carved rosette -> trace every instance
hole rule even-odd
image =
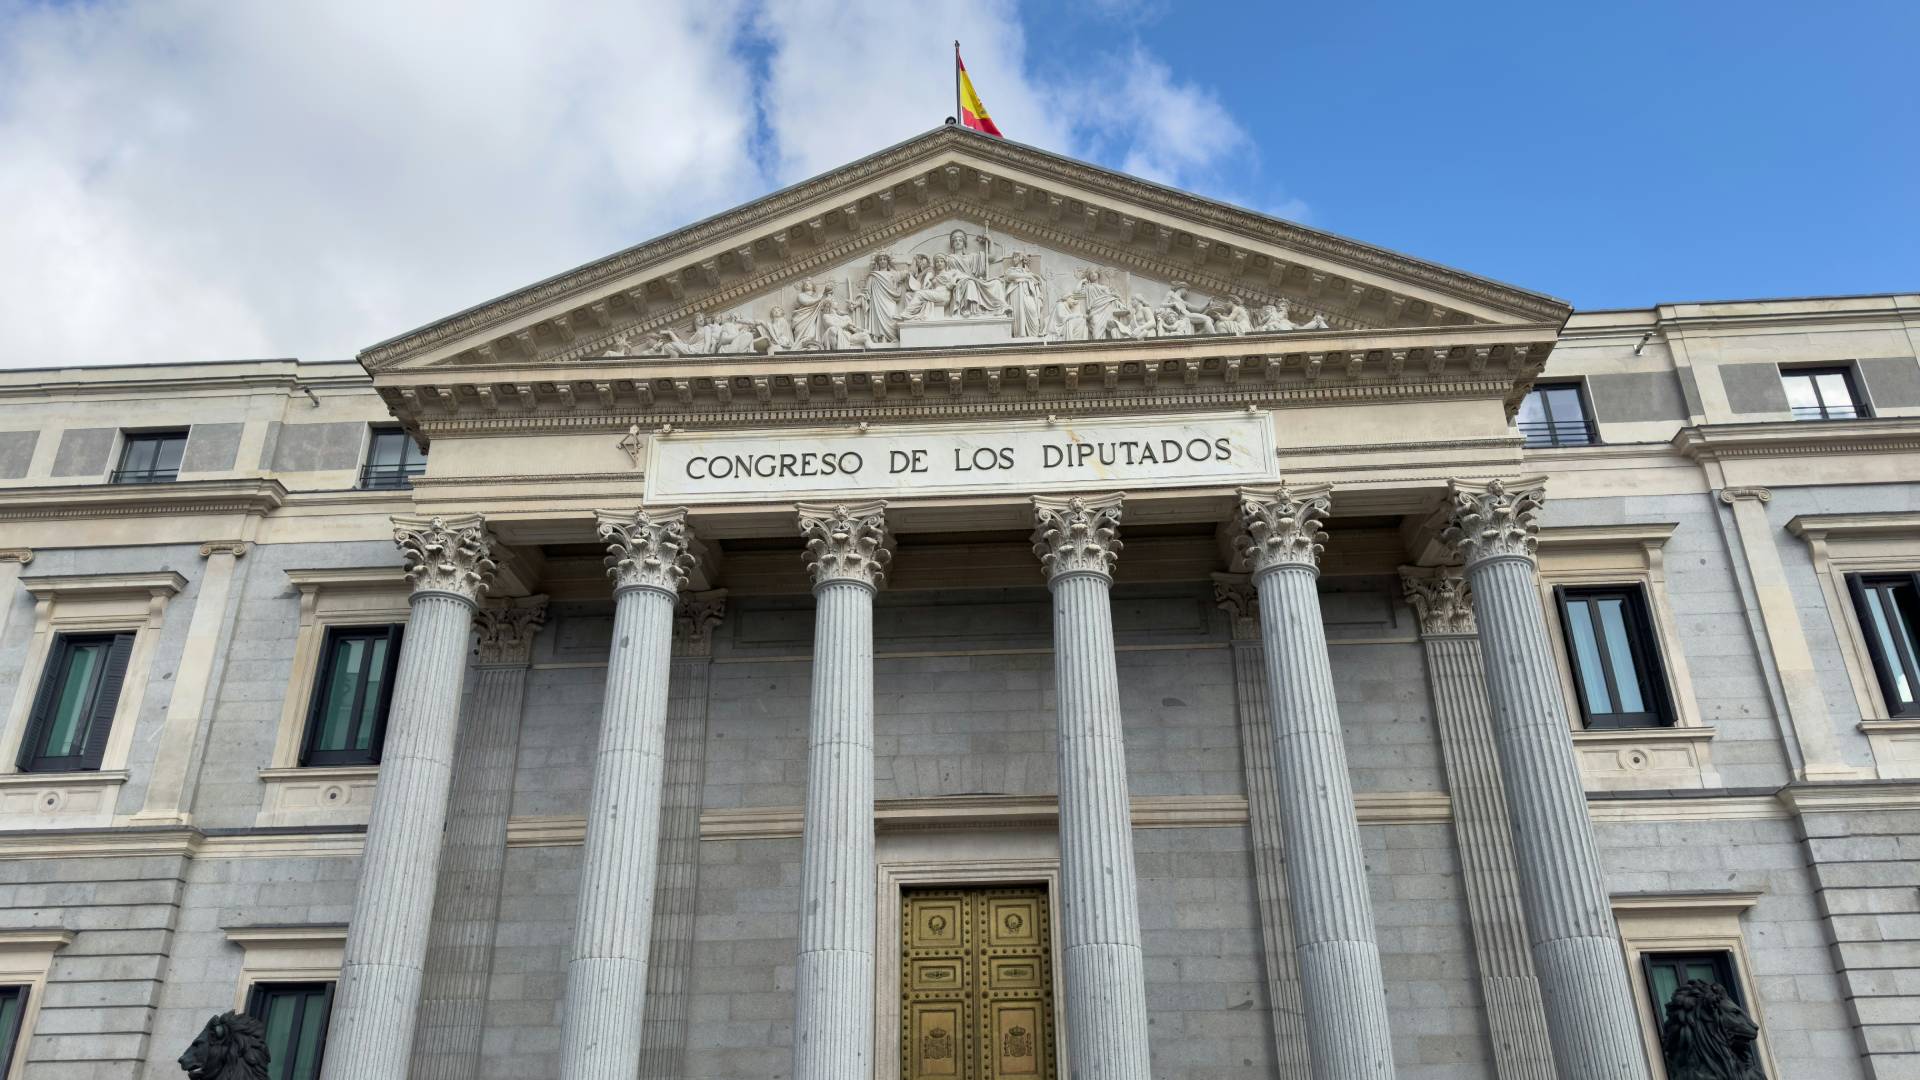
[[[523,666],[529,663],[533,640],[546,621],[548,598],[542,595],[510,600],[489,601],[476,613],[475,622],[477,633],[475,655],[481,666]]]
[[[1317,569],[1327,535],[1321,526],[1330,514],[1330,486],[1324,485],[1296,488],[1284,485],[1272,493],[1241,488],[1237,529],[1233,542],[1239,558],[1254,576],[1279,568],[1293,566]]]
[[[1544,477],[1510,481],[1492,480],[1483,485],[1452,481],[1449,486],[1454,509],[1449,526],[1440,538],[1458,554],[1466,568],[1493,558],[1514,558],[1534,560],[1537,546],[1538,514],[1544,502]]]
[[[801,504],[796,507],[799,531],[806,540],[805,560],[810,577],[816,587],[838,582],[852,582],[876,589],[882,586],[893,554],[893,542],[885,521],[883,501],[852,506],[828,506]]]
[[[1032,536],[1034,553],[1040,560],[1049,582],[1070,574],[1091,573],[1110,578],[1123,544],[1118,538],[1124,494],[1115,493],[1092,498],[1072,497],[1064,499],[1032,496],[1036,526]]]
[[[677,596],[697,563],[698,541],[691,526],[687,524],[685,507],[653,511],[643,508],[631,512],[597,511],[598,535],[607,545],[607,575],[615,581],[615,594],[630,588],[649,588]]]
[[[1468,583],[1457,567],[1402,567],[1400,571],[1405,597],[1419,617],[1421,636],[1458,635],[1472,635],[1478,632],[1471,602],[1471,591]]]
[[[724,618],[727,606],[727,590],[719,589],[687,595],[676,611],[674,625],[674,647],[677,654],[688,656],[703,656],[711,654],[712,631]]]
[[[403,555],[405,573],[415,593],[434,592],[456,596],[476,605],[490,587],[497,563],[490,557],[492,541],[479,514],[450,520],[437,516],[429,518],[396,515],[392,518],[396,542]]]

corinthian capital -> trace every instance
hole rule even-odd
[[[477,633],[476,654],[479,664],[486,666],[524,666],[530,662],[532,641],[546,621],[548,597],[542,595],[515,599],[491,601],[483,605],[475,617]]]
[[[396,543],[402,551],[406,574],[415,592],[435,592],[455,595],[477,605],[490,586],[496,565],[491,556],[491,542],[482,516],[474,515],[453,519],[396,515],[392,518]]]
[[[1469,585],[1456,567],[1416,567],[1408,566],[1400,569],[1405,598],[1414,609],[1419,619],[1421,636],[1452,635],[1470,635],[1477,632]]]
[[[1233,540],[1237,554],[1252,574],[1286,566],[1316,568],[1327,535],[1321,526],[1330,513],[1330,486],[1324,485],[1296,488],[1284,485],[1272,492],[1241,488],[1236,531]]]
[[[600,511],[596,514],[599,536],[608,546],[605,562],[617,592],[631,588],[649,588],[677,596],[697,562],[698,540],[687,522],[685,507],[652,511],[642,508],[630,512]]]
[[[1533,560],[1537,546],[1537,515],[1544,501],[1544,477],[1509,481],[1495,480],[1480,484],[1452,480],[1449,485],[1453,508],[1451,522],[1440,538],[1456,552],[1467,567],[1489,559],[1506,557]]]
[[[1069,573],[1091,572],[1109,577],[1123,545],[1118,536],[1124,498],[1120,492],[1092,498],[1072,497],[1066,499],[1032,496],[1036,527],[1032,535],[1033,551],[1040,560],[1049,582]]]
[[[887,529],[883,501],[853,506],[801,504],[796,507],[799,529],[806,542],[806,565],[816,587],[836,582],[853,582],[877,589],[882,585],[892,557],[892,538]]]

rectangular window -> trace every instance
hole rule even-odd
[[[119,466],[112,475],[112,483],[119,484],[171,483],[177,480],[188,435],[185,431],[126,433]]]
[[[1889,715],[1893,717],[1920,717],[1920,649],[1915,642],[1920,639],[1920,574],[1855,574],[1848,577],[1862,631],[1866,638]]]
[[[311,704],[302,759],[304,766],[365,765],[379,762],[403,627],[394,625],[373,627],[335,627],[328,630]]]
[[[134,633],[56,636],[34,705],[18,763],[22,772],[90,771],[100,769],[133,646]]]
[[[265,1027],[269,1060],[268,1080],[315,1080],[319,1077],[335,985],[331,982],[265,983],[254,985],[249,995],[247,1014],[260,1020]]]
[[[426,453],[408,433],[398,428],[377,428],[372,431],[365,464],[362,469],[359,486],[364,489],[410,489],[412,478],[422,474],[426,467]]]
[[[1780,373],[1794,420],[1854,419],[1867,416],[1866,408],[1854,385],[1851,370],[1845,367],[1785,368]]]
[[[0,986],[0,1078],[9,1075],[18,1046],[23,1034],[22,1029],[29,991],[26,985]]]
[[[1594,445],[1597,441],[1579,383],[1541,383],[1535,385],[1522,402],[1516,422],[1527,448]]]
[[[1635,586],[1581,588],[1559,587],[1555,589],[1584,725],[1590,728],[1615,728],[1669,726],[1673,721],[1647,607],[1641,587]]]

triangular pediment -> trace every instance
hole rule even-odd
[[[1337,331],[1562,322],[1570,309],[1561,301],[1025,147],[948,126],[858,162],[369,348],[359,358],[375,374],[427,367],[560,364],[609,356],[861,350],[1148,336],[1286,332],[1296,326]]]

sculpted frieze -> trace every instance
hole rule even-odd
[[[1285,299],[1260,304],[1256,313],[1240,295],[1203,295],[1181,280],[1162,281],[998,234],[978,225],[949,222],[900,238],[891,250],[875,252],[722,312],[700,311],[686,327],[635,328],[619,334],[599,356],[716,356],[911,347],[918,344],[906,329],[922,323],[972,327],[966,343],[1117,340],[1329,329],[1324,312],[1296,312]]]

